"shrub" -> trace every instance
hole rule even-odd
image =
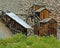
[[[12,43],[14,44],[9,44],[5,47],[8,48],[26,48],[28,46],[24,43]]]
[[[12,38],[8,38],[3,40],[4,39],[0,39],[0,48],[60,48],[60,41],[56,38],[53,36],[47,37],[43,36],[43,37],[34,36],[30,36],[26,37],[25,35],[19,34],[15,34]]]
[[[24,42],[26,39],[26,35],[20,34],[16,33],[18,34],[16,34],[13,36],[13,40],[16,42]]]
[[[37,41],[38,41],[39,37],[38,39],[38,36],[29,36],[28,38],[27,36],[26,43],[27,45],[31,45]]]

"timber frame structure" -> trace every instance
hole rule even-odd
[[[13,13],[11,12],[12,13],[8,13],[4,14],[2,18],[7,26],[12,30],[15,32],[23,33],[24,34],[28,35],[30,32],[32,28],[33,27],[31,27],[25,22],[20,18]]]

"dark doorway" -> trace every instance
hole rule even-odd
[[[38,12],[34,13],[39,17],[40,17],[40,13]]]

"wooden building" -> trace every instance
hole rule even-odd
[[[13,13],[5,13],[7,14],[3,15],[3,19],[8,27],[15,32],[17,32],[22,33],[27,35],[30,31],[32,28],[24,21]]]
[[[38,5],[33,5],[32,7],[34,10],[35,11],[39,9],[41,7]]]
[[[40,27],[38,33],[37,31],[38,35],[43,36],[47,36],[54,35],[56,38],[57,34],[57,21],[55,19],[51,18],[47,18],[41,21],[40,22]]]
[[[37,10],[41,7],[38,5],[34,5],[36,4],[32,5],[28,8],[28,15],[30,16],[34,14],[36,10]]]
[[[50,12],[47,8],[43,7],[39,8],[39,9],[35,11],[35,15],[36,13],[38,17],[39,16],[41,20],[46,19],[44,18],[49,18]]]
[[[31,22],[35,24],[34,22],[36,21],[35,18],[37,18],[39,22],[40,19],[41,20],[46,19],[44,18],[49,18],[50,17],[50,13],[51,13],[49,9],[45,6],[35,4],[33,5],[28,9],[28,12],[29,18],[27,19],[27,23],[30,24],[30,23]],[[32,20],[29,22],[28,20],[30,19]],[[33,19],[35,21],[33,22],[32,22]],[[32,24],[30,25],[34,26]]]

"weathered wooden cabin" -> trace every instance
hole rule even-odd
[[[3,15],[3,19],[8,27],[15,32],[17,32],[22,33],[27,35],[31,30],[32,28],[24,21],[13,13],[5,13],[7,14]]]
[[[47,36],[54,35],[56,38],[57,34],[57,21],[55,19],[51,18],[47,18],[41,21],[40,22],[40,27],[38,33],[37,31],[38,35],[43,36]]]
[[[44,18],[49,18],[50,11],[46,8],[44,7],[43,7],[39,8],[39,9],[35,11],[35,15],[36,13],[38,17],[39,16],[41,20],[46,19]]]

